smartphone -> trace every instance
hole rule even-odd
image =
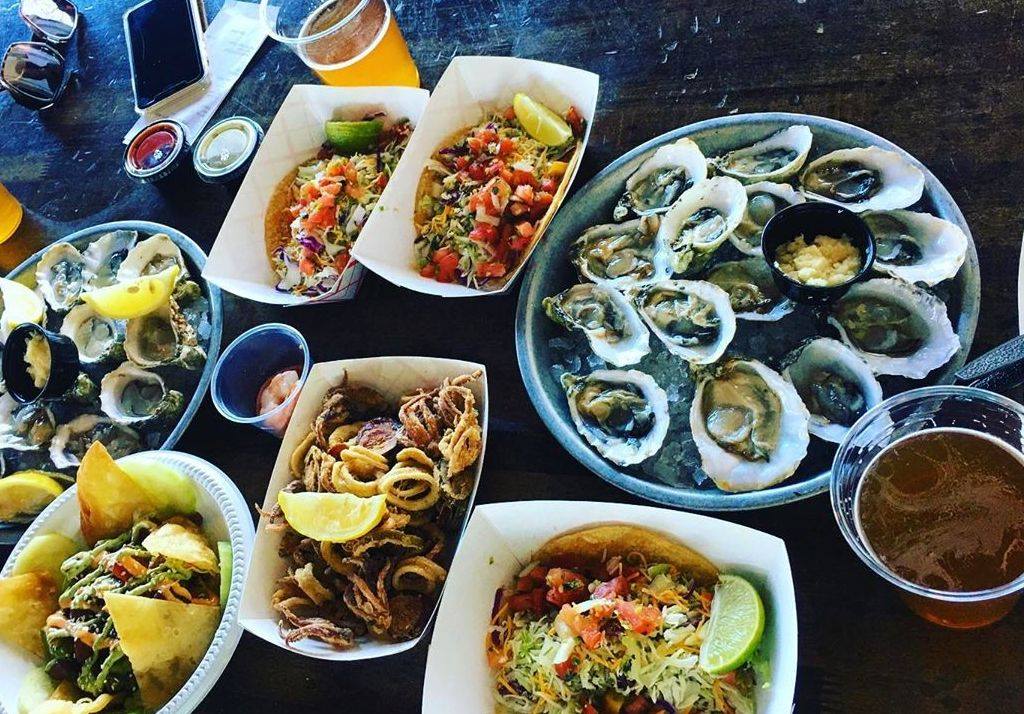
[[[162,103],[167,103],[207,84],[209,71],[203,32],[203,14],[198,0],[146,0],[124,12],[123,20],[128,52],[136,110],[140,113]]]

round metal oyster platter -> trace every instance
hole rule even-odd
[[[898,207],[944,219],[948,228],[967,237],[962,265],[952,278],[912,289],[934,304],[944,305],[953,331],[947,353],[953,355],[921,379],[876,372],[885,397],[919,386],[950,382],[970,350],[978,317],[980,282],[977,254],[963,215],[945,188],[922,164],[891,142],[858,127],[827,118],[787,113],[764,113],[715,118],[671,131],[631,150],[605,168],[561,208],[538,250],[520,291],[516,324],[517,353],[524,382],[538,413],[558,441],[581,463],[611,484],[642,498],[669,505],[702,510],[741,510],[779,505],[826,491],[836,443],[820,436],[836,430],[813,429],[805,453],[792,475],[757,490],[727,491],[718,488],[702,467],[702,457],[689,426],[699,369],[665,347],[656,333],[651,335],[649,353],[632,349],[619,367],[597,356],[581,330],[568,330],[546,315],[544,300],[584,281],[572,261],[574,243],[591,227],[636,218],[623,212],[621,202],[629,178],[662,147],[690,138],[708,159],[746,147],[798,125],[809,126],[813,139],[804,167],[783,180],[800,189],[800,172],[828,153],[846,148],[873,147],[896,153],[887,155],[915,176],[919,170],[925,187],[919,201]],[[580,393],[583,377],[603,370],[638,370],[634,392],[646,396],[651,377],[667,400],[668,433],[658,449],[641,448],[625,459],[619,450],[604,448],[614,458],[604,458],[595,446],[594,434],[580,434],[565,391]],[[725,355],[713,355],[716,360],[752,359],[781,374],[801,346],[813,338],[831,338],[813,352],[829,361],[843,335],[825,320],[825,313],[798,304],[780,317],[739,319]],[[720,263],[748,259],[753,251],[742,252],[731,238],[714,251],[705,267],[685,275],[687,280],[702,281]],[[892,293],[893,280],[875,265],[873,292]],[[665,409],[660,395],[648,401],[655,411]],[[662,422],[650,430],[660,438]],[[725,173],[709,168],[709,175]]]
[[[146,221],[118,221],[98,225],[77,232],[37,252],[6,276],[35,290],[46,299],[45,328],[68,336],[78,345],[81,374],[73,389],[59,397],[32,403],[52,413],[53,434],[37,446],[10,442],[16,435],[7,430],[0,454],[0,474],[4,475],[28,468],[74,475],[77,458],[54,458],[55,439],[63,439],[68,445],[63,453],[74,454],[77,430],[100,429],[121,430],[123,437],[110,436],[128,452],[174,447],[204,398],[219,351],[222,331],[222,310],[219,290],[200,277],[207,255],[189,237],[170,227]],[[180,279],[170,314],[165,318],[141,317],[126,323],[100,318],[73,295],[60,309],[54,308],[55,292],[62,293],[68,270],[56,271],[58,288],[39,287],[36,270],[47,255],[93,262],[101,252],[106,279],[96,287],[134,277],[137,270],[150,271],[153,261],[167,259],[178,260],[188,274]],[[176,349],[173,355],[158,351],[158,336],[167,333],[166,325],[174,334]],[[5,542],[24,524],[0,522]],[[100,343],[95,327],[101,320],[112,324]],[[22,407],[3,394],[0,405],[12,408],[11,417]],[[150,412],[153,390],[158,386],[162,396]],[[126,411],[126,404],[137,408],[145,402],[146,412]],[[183,340],[178,330],[187,330],[190,338]],[[130,249],[141,246],[134,259]],[[142,244],[155,236],[158,240]]]

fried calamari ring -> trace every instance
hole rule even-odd
[[[294,450],[290,458],[290,468],[292,475],[295,479],[303,479],[305,456],[317,437],[311,430]]]
[[[359,421],[337,426],[330,434],[327,440],[328,446],[328,450],[336,455],[346,447],[348,441],[357,435],[365,422]]]
[[[387,471],[389,463],[386,457],[368,448],[357,445],[352,445],[343,450],[338,456],[352,474],[358,478],[373,477],[377,471]]]
[[[374,472],[370,480],[364,480],[355,477],[344,462],[339,462],[334,465],[332,473],[332,486],[339,493],[350,493],[363,498],[367,498],[377,495],[380,491],[380,481],[386,472],[382,470]]]
[[[447,570],[426,556],[417,555],[399,561],[394,570],[391,579],[392,586],[399,591],[409,591],[430,594],[434,593],[447,576]]]
[[[433,471],[433,462],[421,449],[407,448],[399,452],[395,466],[379,481],[380,492],[384,494],[389,504],[407,511],[424,511],[432,507],[438,500],[440,493],[438,480]]]
[[[329,492],[333,490],[331,482],[332,469],[337,459],[315,445],[311,445],[305,455],[302,478],[306,490],[312,492]]]

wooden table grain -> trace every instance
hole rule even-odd
[[[601,4],[576,0],[399,0],[394,8],[428,88],[456,54],[508,54],[576,65],[601,74],[599,109],[578,185],[627,149],[669,129],[717,115],[772,110],[818,113],[865,127],[899,144],[927,164],[957,200],[971,227],[983,270],[982,308],[974,355],[1017,334],[1016,279],[1024,207],[1019,191],[1024,182],[1024,58],[1017,3],[1010,0],[759,0],[613,0]],[[796,585],[800,635],[796,712],[1024,712],[1023,607],[992,628],[959,633],[927,625],[906,610],[894,592],[856,559],[838,533],[827,498],[819,497],[788,506],[721,517],[778,535],[788,543]],[[206,185],[191,176],[168,188],[134,184],[120,170],[122,136],[135,120],[120,16],[125,2],[79,0],[85,20],[69,54],[78,73],[62,103],[48,114],[33,114],[0,95],[0,179],[26,207],[26,219],[14,238],[0,247],[0,274],[40,247],[82,227],[109,220],[146,219],[173,225],[209,249],[236,189]],[[396,354],[451,356],[487,363],[492,393],[491,434],[479,502],[551,498],[632,502],[567,457],[540,423],[522,386],[514,354],[513,320],[517,291],[494,299],[447,301],[415,295],[370,276],[355,302],[301,310],[276,309],[225,296],[225,342],[262,321],[285,321],[304,332],[316,360]],[[428,644],[396,657],[351,665],[305,660],[247,635],[200,712],[273,711],[417,712]],[[279,442],[249,427],[225,422],[207,399],[178,447],[214,462],[235,480],[250,503],[261,499]],[[246,114],[267,127],[292,83],[316,81],[291,52],[268,41],[217,115]],[[28,35],[10,1],[0,4],[0,47]]]

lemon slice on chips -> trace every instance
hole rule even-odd
[[[41,297],[28,287],[18,282],[4,278],[0,278],[0,302],[2,309],[0,316],[2,323],[2,332],[5,336],[16,326],[25,322],[41,324],[45,313],[45,306]]]
[[[0,480],[0,521],[9,521],[21,516],[36,515],[64,491],[64,487],[44,471],[27,470],[14,473]]]
[[[521,93],[517,93],[513,100],[513,109],[518,120],[529,135],[538,141],[549,146],[560,146],[569,140],[572,136],[571,129],[564,119],[546,106]]]
[[[341,543],[360,537],[374,528],[386,515],[386,500],[383,494],[362,498],[349,493],[323,493],[309,492],[297,493],[279,492],[278,501],[288,523],[294,530],[307,537],[326,542]]]
[[[141,277],[84,293],[81,298],[101,315],[114,319],[130,319],[149,314],[160,307],[168,301],[181,269],[175,264],[158,273]]]

